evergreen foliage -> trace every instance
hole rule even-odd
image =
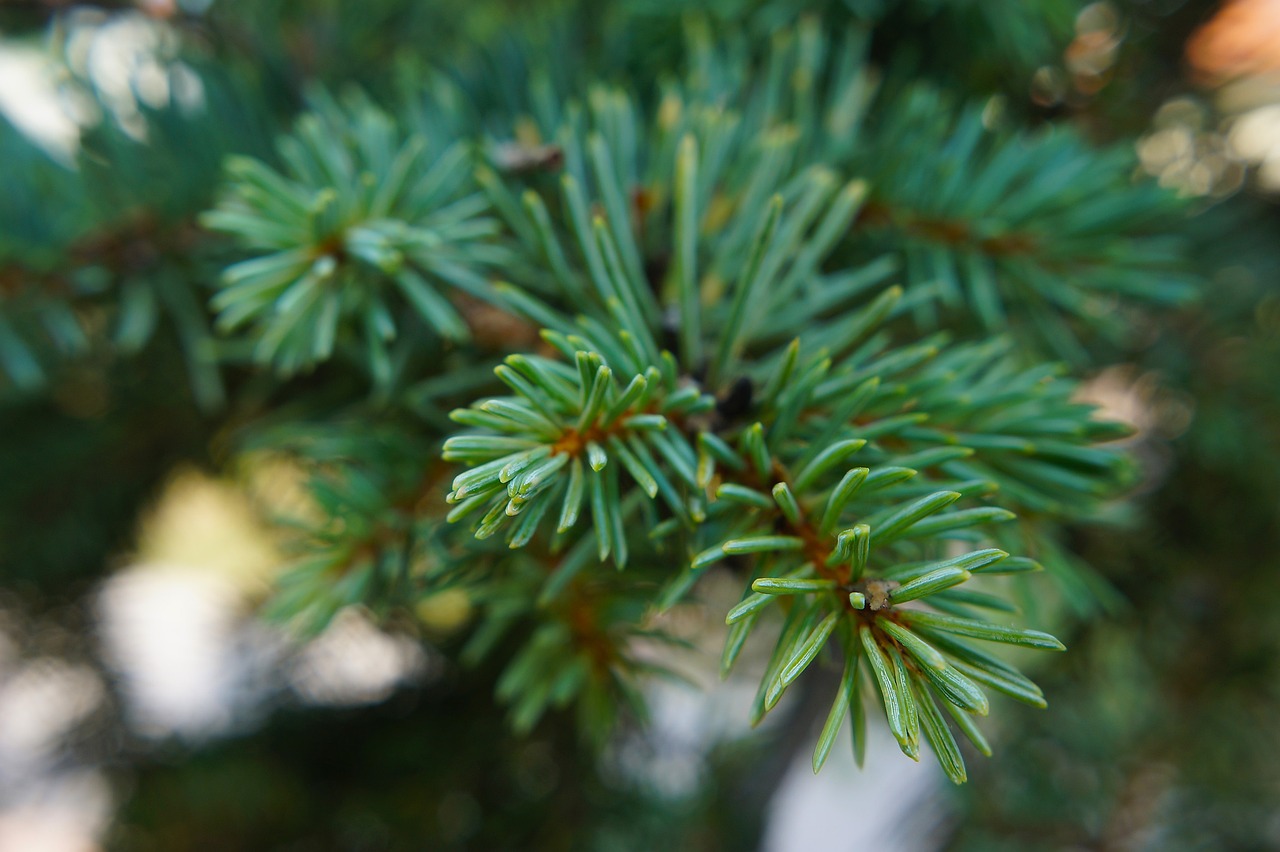
[[[646,684],[684,675],[653,650],[688,646],[671,617],[714,605],[708,586],[731,581],[739,598],[712,614],[727,630],[718,670],[726,677],[757,649],[759,682],[747,716],[757,725],[805,678],[822,689],[812,767],[822,769],[847,719],[860,765],[870,725],[885,723],[905,755],[918,760],[922,741],[956,785],[973,775],[965,757],[993,753],[988,713],[1028,727],[1027,708],[990,702],[993,694],[1042,710],[1058,698],[1035,682],[1063,683],[1058,661],[1013,649],[1058,650],[1085,618],[1143,609],[1148,583],[1126,583],[1114,547],[1150,570],[1176,547],[1086,546],[1142,519],[1132,431],[1083,401],[1082,382],[1167,318],[1192,316],[1203,290],[1183,197],[1137,176],[1130,138],[1100,143],[1075,123],[1033,116],[1015,100],[1028,73],[1059,55],[1078,8],[1073,2],[664,2],[430,3],[319,4],[313,11],[227,1],[165,22],[177,45],[163,60],[167,91],[125,119],[68,58],[70,85],[97,113],[67,163],[0,123],[0,404],[14,429],[40,429],[34,412],[89,370],[107,388],[136,365],[181,363],[204,450],[180,452],[230,472],[275,462],[306,475],[296,503],[261,502],[287,559],[261,611],[305,637],[319,633],[349,606],[436,644],[468,687],[491,692],[518,737],[571,727],[590,755],[646,716]],[[1245,476],[1229,403],[1192,436],[1204,456]],[[422,608],[448,594],[466,602],[468,624],[437,636]],[[1197,374],[1176,342],[1158,358],[1187,385]],[[980,791],[969,800],[998,819],[1004,806]],[[952,31],[981,35],[981,49],[961,47]],[[137,380],[156,389],[175,380],[167,371]]]
[[[984,753],[989,748],[970,717],[988,714],[985,687],[1042,707],[1039,688],[967,640],[1061,649],[1048,634],[1008,624],[1014,605],[973,577],[1039,570],[1021,552],[1117,490],[1124,457],[1095,443],[1124,433],[1070,400],[1074,389],[1051,365],[1019,366],[1009,339],[952,344],[946,334],[912,332],[938,324],[939,309],[972,313],[988,330],[1009,328],[997,279],[1027,311],[1041,307],[1028,288],[1089,314],[1064,288],[1072,262],[1088,264],[1113,220],[1137,228],[1168,203],[1159,192],[1121,189],[1121,202],[1074,177],[1105,162],[1069,141],[998,141],[976,109],[956,114],[928,90],[874,97],[861,28],[828,40],[814,18],[776,33],[758,69],[748,41],[722,51],[705,25],[690,30],[687,81],[664,87],[650,113],[623,90],[592,84],[578,94],[534,86],[526,97],[536,118],[506,118],[512,139],[477,134],[493,120],[461,111],[454,87],[428,89],[407,126],[354,92],[337,102],[323,92],[276,146],[275,163],[231,155],[217,203],[197,223],[235,240],[210,306],[232,364],[243,354],[286,378],[338,356],[366,375],[392,408],[425,349],[482,365],[506,348],[472,344],[465,308],[484,301],[539,328],[544,351],[508,354],[492,372],[510,393],[453,410],[450,419],[471,430],[444,441],[441,459],[462,466],[439,503],[429,498],[441,475],[416,480],[420,493],[392,487],[402,461],[381,451],[372,468],[339,451],[311,486],[321,525],[302,538],[303,553],[269,610],[314,631],[345,604],[382,605],[462,584],[487,615],[463,657],[475,661],[502,632],[523,621],[536,625],[496,686],[518,729],[529,729],[547,708],[575,702],[593,740],[606,736],[616,707],[642,705],[628,642],[657,632],[642,613],[677,606],[711,566],[728,560],[745,578],[743,601],[727,612],[726,674],[756,626],[777,609],[786,616],[750,715],[757,723],[831,640],[846,673],[813,762],[820,768],[846,713],[855,715],[855,752],[864,748],[863,688],[874,684],[901,749],[915,759],[922,733],[953,781],[966,779],[964,764],[937,700]],[[1089,285],[1128,295],[1168,297],[1170,283],[1150,275],[1167,257],[1139,241]],[[124,351],[143,345],[147,326],[132,279],[118,289]],[[150,215],[165,216],[204,201],[194,171]],[[147,123],[175,151],[189,128],[175,103]],[[908,136],[939,152],[914,169],[896,156]],[[439,524],[465,521],[480,544],[462,549]],[[1033,514],[1017,535],[992,529],[1016,516],[1005,506]],[[1050,228],[1056,235],[1041,266],[1015,258],[1036,253]],[[1051,344],[1063,334],[1054,316],[1041,324]],[[449,394],[483,393],[481,376]],[[486,545],[499,532],[515,558]],[[123,157],[141,150],[115,132]],[[1104,166],[1095,179],[1114,184],[1114,168]],[[10,374],[31,383],[18,358]],[[397,521],[406,492],[413,512]],[[556,566],[540,583],[538,563]],[[907,288],[888,285],[903,269]]]

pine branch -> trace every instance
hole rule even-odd
[[[877,328],[900,307],[902,293],[894,288],[863,306],[826,318],[829,302],[796,298],[830,254],[832,221],[847,221],[856,208],[857,186],[833,197],[826,173],[810,173],[809,190],[776,197],[762,207],[741,206],[713,228],[689,208],[704,140],[690,134],[658,187],[682,185],[671,208],[640,212],[672,222],[679,260],[667,285],[642,279],[645,253],[631,210],[617,220],[618,155],[595,136],[593,178],[604,214],[588,224],[579,182],[565,178],[563,238],[549,213],[525,248],[558,259],[563,294],[582,314],[570,321],[553,293],[541,297],[509,285],[498,289],[509,308],[549,327],[543,337],[562,359],[512,355],[496,374],[514,392],[454,412],[453,419],[475,430],[446,441],[445,458],[467,466],[453,481],[450,521],[478,515],[475,536],[485,540],[505,527],[510,548],[529,547],[545,527],[553,553],[569,545],[575,526],[589,514],[592,534],[573,546],[579,563],[588,560],[585,542],[594,539],[596,559],[626,567],[645,500],[657,500],[666,515],[649,539],[672,539],[688,561],[666,584],[660,606],[678,602],[706,568],[727,557],[746,557],[756,562],[745,598],[726,616],[731,629],[723,667],[728,670],[763,611],[785,599],[788,616],[751,714],[760,720],[835,635],[842,639],[848,669],[865,653],[904,753],[917,755],[922,728],[953,780],[964,780],[963,764],[932,702],[936,698],[962,713],[987,713],[982,690],[929,641],[938,633],[974,676],[1026,697],[1038,694],[1020,674],[985,670],[965,638],[1060,649],[1046,634],[970,617],[927,614],[1004,602],[956,588],[983,573],[999,573],[1007,552],[987,547],[956,555],[944,541],[983,542],[982,527],[1014,516],[997,506],[948,509],[965,494],[986,495],[999,484],[977,477],[955,481],[945,466],[970,474],[990,472],[1033,496],[1043,483],[1017,464],[1020,456],[1085,501],[1106,494],[1118,457],[1088,445],[1108,428],[1090,426],[1089,409],[1069,403],[1069,386],[1041,369],[1022,373],[1003,362],[1004,342],[943,350],[934,341],[892,347]],[[724,258],[720,241],[751,233],[750,250],[729,280],[695,274],[708,259]],[[869,459],[910,461],[930,471],[915,493],[916,469],[900,464],[848,468],[846,458],[866,452]],[[672,316],[683,359],[662,347],[663,330],[653,318]],[[752,392],[732,409],[725,405],[743,380]],[[525,210],[551,211],[548,200],[527,195]],[[1035,570],[1031,560],[1011,559],[1007,572]],[[727,289],[719,305],[707,296],[710,286]],[[714,353],[707,362],[688,363],[688,353]],[[508,216],[525,215],[513,205],[495,205]],[[795,342],[773,344],[795,332]]]
[[[248,329],[253,339],[253,359],[288,375],[330,358],[338,347],[346,343],[380,386],[392,381],[392,345],[401,334],[395,318],[403,304],[436,336],[457,343],[469,339],[469,326],[440,285],[444,284],[482,298],[490,294],[488,281],[476,271],[502,258],[484,243],[495,231],[482,198],[472,192],[466,166],[469,155],[463,141],[446,145],[399,129],[391,117],[357,95],[344,107],[318,94],[316,110],[300,119],[295,132],[278,143],[284,173],[253,159],[235,158],[228,164],[229,182],[219,207],[203,216],[204,226],[235,235],[256,256],[227,268],[213,303],[222,332]]]

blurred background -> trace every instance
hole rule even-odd
[[[1098,612],[1064,616],[1059,633],[1071,650],[1036,670],[1050,708],[997,713],[990,721],[997,757],[972,766],[970,784],[953,790],[933,764],[909,764],[877,727],[866,771],[834,759],[816,779],[807,768],[813,725],[747,727],[750,677],[720,683],[714,670],[724,632],[711,617],[672,626],[692,641],[680,666],[696,686],[652,684],[649,727],[623,730],[597,756],[579,749],[570,720],[550,716],[528,736],[515,736],[491,696],[496,670],[460,671],[453,662],[457,635],[472,618],[466,595],[446,593],[418,601],[412,630],[360,608],[343,609],[320,634],[302,639],[258,612],[289,553],[263,506],[306,517],[305,469],[271,452],[230,452],[240,426],[283,402],[246,373],[223,369],[199,304],[208,294],[164,282],[200,274],[189,257],[196,213],[210,206],[224,154],[265,152],[316,81],[386,94],[439,68],[503,63],[503,34],[545,2],[145,0],[93,3],[0,1],[0,357],[7,379],[0,392],[0,851],[98,850],[701,849],[1280,849],[1280,839],[1280,353],[1280,0],[978,3],[914,0],[892,3],[641,2],[579,4],[584,33],[608,32],[610,14],[634,16],[628,59],[600,60],[610,72],[660,73],[684,14],[739,20],[759,37],[796,10],[866,19],[876,62],[1001,102],[1029,122],[1070,121],[1094,142],[1132,147],[1136,173],[1180,195],[1189,214],[1182,232],[1203,299],[1135,319],[1135,330],[1090,371],[1089,398],[1137,430],[1130,443],[1142,470],[1122,529],[1073,529],[1069,549],[1096,573],[1105,604]],[[137,333],[105,337],[106,292],[121,294]],[[38,325],[63,353],[52,364],[23,334]],[[251,402],[226,414],[227,387]]]

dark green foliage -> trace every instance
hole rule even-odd
[[[207,464],[211,431],[184,386],[187,380],[176,341],[164,337],[155,348],[162,356],[144,365],[116,363],[108,369],[86,369],[61,372],[56,395],[7,404],[3,413],[4,435],[23,449],[0,454],[0,571],[6,588],[18,590],[40,602],[54,602],[84,591],[122,551],[130,548],[139,515],[175,466],[185,463]]]

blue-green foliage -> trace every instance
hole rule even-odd
[[[199,69],[197,101],[181,103],[172,85],[168,102],[156,107],[138,103],[135,126],[126,131],[106,103],[96,103],[98,121],[83,128],[70,164],[57,161],[4,123],[0,137],[9,189],[0,200],[0,275],[7,283],[0,287],[0,395],[7,385],[28,392],[40,390],[65,361],[94,352],[101,357],[128,356],[143,350],[163,324],[172,329],[182,346],[194,395],[208,409],[224,400],[218,351],[203,304],[202,283],[217,269],[218,254],[197,236],[192,218],[212,200],[225,155],[231,151],[260,152],[263,147],[262,120],[236,81],[214,70]]]
[[[392,372],[390,348],[402,330],[396,318],[405,305],[436,335],[459,343],[469,338],[466,323],[439,287],[443,283],[482,298],[490,291],[488,281],[477,272],[501,257],[483,242],[495,232],[483,198],[474,192],[468,168],[468,142],[439,132],[428,136],[404,133],[390,116],[358,98],[345,109],[322,97],[319,108],[300,119],[296,130],[277,145],[283,173],[253,158],[235,158],[228,163],[230,183],[218,207],[203,217],[204,226],[231,234],[255,256],[225,270],[212,304],[224,333],[250,327],[254,338],[253,359],[288,374],[328,359],[347,337],[376,380],[386,383]]]
[[[934,699],[961,713],[986,714],[986,698],[972,679],[1035,703],[1043,701],[1028,680],[974,651],[959,636],[1059,648],[1044,634],[1005,628],[977,617],[980,609],[1010,610],[1002,597],[954,588],[978,573],[1022,573],[1040,566],[987,547],[986,527],[1015,517],[985,498],[1006,496],[1014,506],[1053,517],[1083,513],[1113,492],[1124,464],[1118,454],[1089,445],[1117,433],[1070,399],[1072,388],[1053,367],[1020,368],[1011,360],[1008,340],[949,347],[941,336],[901,345],[890,331],[905,302],[900,287],[875,291],[895,270],[891,259],[842,270],[834,260],[866,196],[865,184],[818,166],[789,174],[778,138],[737,136],[734,119],[664,100],[649,131],[623,95],[597,89],[585,114],[570,104],[567,128],[556,134],[567,172],[543,193],[528,188],[518,204],[510,183],[549,184],[544,174],[508,178],[482,168],[481,180],[518,245],[545,269],[525,287],[502,285],[497,298],[538,326],[560,359],[512,355],[496,372],[512,392],[454,412],[454,420],[475,430],[447,440],[443,457],[467,466],[452,482],[450,521],[468,521],[481,541],[504,529],[511,548],[574,548],[573,572],[586,575],[589,546],[576,529],[588,514],[595,559],[629,566],[643,528],[669,552],[682,553],[687,566],[664,581],[656,605],[678,604],[708,568],[726,558],[749,557],[754,581],[728,617],[727,671],[759,618],[781,596],[789,600],[787,619],[751,714],[758,722],[833,636],[840,638],[848,669],[875,674],[891,726],[905,753],[916,756],[922,729],[954,781],[966,774]],[[859,695],[857,676],[837,700],[830,736]],[[948,617],[894,606],[918,600]],[[948,541],[977,549],[958,558]],[[929,640],[949,647],[952,663]],[[659,245],[666,264],[650,262]],[[568,588],[557,570],[552,587]]]
[[[56,349],[82,351],[83,299],[101,296],[126,351],[146,346],[161,303],[175,316],[202,398],[216,403],[225,371],[245,386],[237,414],[283,398],[267,443],[309,468],[312,513],[289,540],[299,551],[267,609],[311,632],[349,605],[404,619],[424,597],[459,591],[480,614],[458,661],[475,666],[502,649],[511,654],[495,687],[519,730],[531,729],[548,709],[575,705],[587,733],[600,739],[625,707],[643,715],[639,677],[672,672],[637,649],[670,638],[653,624],[656,615],[698,599],[707,574],[729,575],[742,585],[741,601],[726,612],[725,674],[763,623],[781,623],[749,716],[758,723],[810,666],[827,656],[844,672],[812,761],[819,769],[847,716],[859,762],[865,745],[864,689],[878,693],[893,737],[913,759],[925,740],[952,781],[968,777],[952,728],[989,754],[975,719],[989,713],[988,691],[1043,707],[1040,688],[978,642],[1061,650],[1053,636],[1023,626],[1016,601],[1039,600],[1041,562],[1071,605],[1089,611],[1093,582],[1060,545],[1065,525],[1095,517],[1129,481],[1124,452],[1101,444],[1125,433],[1076,400],[1078,383],[1044,354],[1087,362],[1079,339],[1126,329],[1108,310],[1181,299],[1181,242],[1168,234],[1181,209],[1159,190],[1133,182],[1126,154],[1092,148],[1064,128],[1019,129],[988,102],[961,106],[923,82],[885,77],[868,59],[881,15],[990,15],[974,4],[853,4],[853,11],[799,18],[783,4],[732,4],[679,30],[668,3],[602,15],[652,29],[606,33],[609,70],[641,69],[655,33],[678,62],[655,78],[612,84],[587,71],[598,57],[556,28],[525,44],[518,34],[456,67],[401,77],[394,111],[351,89],[336,99],[317,89],[270,152],[257,132],[236,140],[222,100],[190,115],[176,107],[146,116],[169,156],[159,158],[107,125],[93,146],[110,170],[82,164],[121,215],[48,226],[58,247],[77,245],[103,225],[114,246],[140,228],[162,258],[133,267],[108,254],[87,288],[0,301],[0,364],[15,383],[37,384],[37,345],[10,331],[20,310],[37,310]],[[81,186],[49,164],[23,196]],[[168,175],[172,191],[135,210],[129,190]],[[753,28],[783,21],[763,48]],[[176,151],[192,151],[189,169],[171,162]]]

